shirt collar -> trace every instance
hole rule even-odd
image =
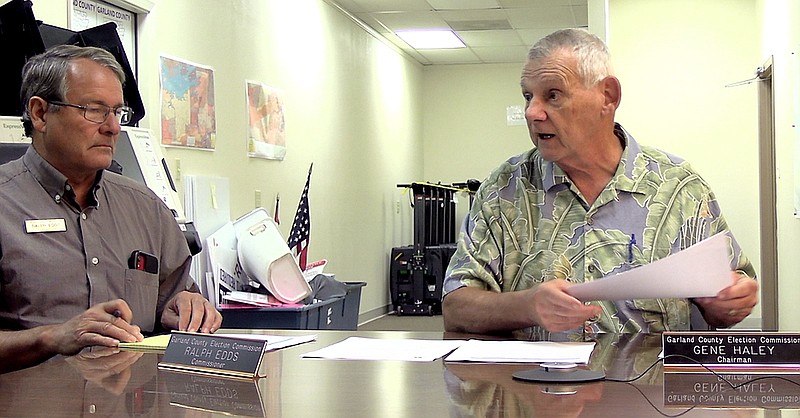
[[[633,177],[633,163],[638,155],[642,152],[640,145],[619,123],[615,123],[614,129],[614,133],[619,139],[623,147],[623,152],[615,174],[611,181],[618,190],[622,191],[635,192],[636,186]],[[545,190],[549,190],[553,187],[559,185],[564,185],[568,188],[571,183],[567,175],[556,163],[544,160],[539,156],[542,172],[544,173],[543,180],[543,185]]]
[[[62,200],[66,199],[74,202],[74,192],[68,183],[68,179],[48,162],[37,152],[33,146],[30,146],[23,157],[23,163],[36,180],[56,203],[61,203]],[[89,207],[98,207],[98,202],[97,195],[101,188],[102,184],[102,170],[99,170],[92,188],[92,192],[89,197]]]

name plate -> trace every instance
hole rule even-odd
[[[770,409],[789,408],[795,409],[800,407],[800,394],[797,386],[800,382],[800,378],[795,376],[778,379],[774,378],[763,379],[764,375],[744,374],[728,374],[721,376],[708,373],[664,373],[664,405],[669,407],[738,408],[766,408]]]
[[[218,337],[211,334],[205,334],[173,331],[161,362],[159,364],[159,368],[170,369],[209,374],[248,378],[256,377],[267,343],[266,341],[229,337]]]
[[[224,377],[175,372],[168,371],[162,374],[165,379],[171,405],[179,406],[192,409],[221,413],[225,415],[265,417],[265,411],[259,387],[260,380],[233,379]]]
[[[774,371],[784,369],[795,373],[800,367],[800,334],[794,333],[764,332],[663,332],[662,337],[664,360],[664,367],[699,368],[703,366],[718,368],[722,367],[741,368],[765,368]]]

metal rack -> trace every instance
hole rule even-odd
[[[455,250],[456,227],[455,210],[455,193],[464,191],[470,193],[475,191],[469,188],[460,188],[455,185],[447,185],[427,183],[397,184],[398,188],[410,188],[413,193],[413,214],[414,242],[412,246],[392,248],[390,274],[390,287],[392,303],[397,315],[428,315],[441,314],[442,282],[451,257]]]

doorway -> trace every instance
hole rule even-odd
[[[758,83],[758,149],[759,171],[760,254],[761,266],[760,272],[761,304],[762,321],[761,328],[766,331],[779,331],[778,281],[777,232],[777,209],[775,148],[774,127],[773,68],[773,61],[771,56],[757,71]]]

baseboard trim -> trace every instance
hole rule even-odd
[[[385,316],[392,312],[393,312],[393,306],[390,304],[382,306],[359,314],[358,323],[359,326],[365,324]]]

